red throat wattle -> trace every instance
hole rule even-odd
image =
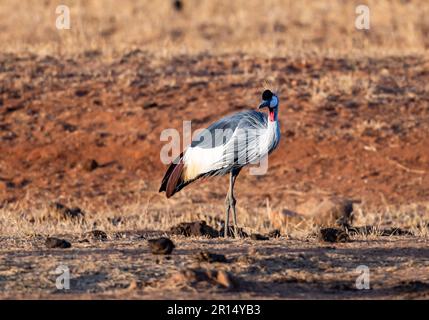
[[[275,119],[274,109],[271,109],[270,107],[269,112],[269,119],[272,123]]]

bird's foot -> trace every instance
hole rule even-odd
[[[233,238],[240,239],[248,237],[248,234],[241,228],[237,226],[228,226],[227,229],[225,227],[225,225],[223,225],[219,232],[219,236],[221,237],[228,238]],[[226,234],[225,231],[226,230],[227,230]]]
[[[228,227],[227,235],[225,236],[225,232],[223,229],[223,235],[226,237],[237,238],[235,239],[240,239],[244,238],[248,236],[243,230],[242,228],[230,226],[231,227]]]

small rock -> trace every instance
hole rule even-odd
[[[182,235],[186,237],[197,236],[205,236],[211,238],[219,237],[219,232],[213,228],[207,225],[205,221],[198,221],[194,222],[186,223],[188,222],[181,223],[175,226],[171,227],[170,232],[175,235]]]
[[[86,171],[90,172],[95,170],[96,169],[100,167],[99,163],[94,159],[88,159],[83,163],[82,168]]]
[[[268,233],[268,237],[273,238],[277,238],[281,237],[281,233],[279,229],[275,229],[273,230]]]
[[[91,230],[93,231],[86,232],[84,235],[85,238],[88,239],[103,241],[107,240],[108,236],[107,235],[104,231],[98,230]]]
[[[155,102],[145,102],[143,105],[143,109],[150,109],[158,107],[158,104]]]
[[[45,242],[46,247],[51,248],[69,248],[71,247],[71,243],[66,240],[53,237],[48,237]]]
[[[207,251],[200,251],[196,256],[197,260],[203,262],[207,262],[211,263],[215,262],[219,262],[223,263],[227,262],[225,255],[221,254],[217,254],[211,253]]]
[[[344,231],[340,229],[332,228],[321,228],[320,231],[319,235],[319,239],[326,242],[332,242],[330,243],[337,242],[349,242],[350,240],[349,235]]]
[[[64,131],[71,132],[75,132],[78,128],[77,126],[66,122],[62,122],[64,123],[61,123],[61,125]]]
[[[259,234],[251,234],[250,237],[252,240],[256,240],[260,241],[269,240],[269,238],[265,236],[263,236]]]
[[[79,97],[81,97],[86,96],[89,92],[89,90],[85,89],[78,89],[75,91],[75,95]]]
[[[152,254],[171,254],[175,247],[174,243],[168,238],[162,237],[161,238],[148,240],[148,243],[151,250]]]

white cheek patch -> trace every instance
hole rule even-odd
[[[278,103],[278,98],[275,96],[273,96],[270,102],[270,107],[272,108],[277,107]]]

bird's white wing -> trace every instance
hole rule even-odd
[[[270,147],[271,140],[270,133],[268,129],[268,122],[266,114],[255,111],[244,111],[225,117],[214,123],[195,137],[191,145],[186,151],[183,158],[185,164],[184,177],[185,181],[194,179],[199,176],[204,175],[222,175],[228,172],[234,167],[238,168],[250,163],[255,163],[268,154]]]

